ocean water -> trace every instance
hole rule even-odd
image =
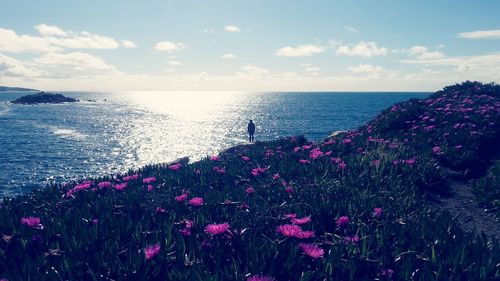
[[[246,143],[246,125],[251,118],[256,125],[256,140],[271,140],[279,137],[303,134],[310,140],[321,140],[334,131],[355,129],[375,116],[382,110],[394,103],[413,98],[424,98],[430,93],[252,93],[230,92],[138,92],[116,93],[60,92],[65,95],[77,98],[83,102],[69,104],[13,105],[9,101],[27,94],[26,92],[0,92],[0,197],[24,193],[53,181],[60,182],[72,179],[123,172],[148,164],[168,162],[188,155],[192,161],[214,154],[232,146]]]

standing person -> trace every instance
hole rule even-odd
[[[254,142],[255,125],[251,119],[248,125],[248,129],[247,129],[249,136],[249,142]]]

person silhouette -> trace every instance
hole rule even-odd
[[[254,142],[255,125],[252,120],[250,120],[248,126],[247,130],[249,135],[249,142]]]

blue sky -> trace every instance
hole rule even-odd
[[[421,91],[436,90],[447,84],[465,80],[500,81],[500,1],[400,1],[396,0],[360,1],[292,1],[288,0],[254,1],[93,1],[9,1],[1,0],[0,19],[0,84],[31,87],[49,90],[218,90],[269,91],[387,91],[410,90]]]

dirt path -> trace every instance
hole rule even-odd
[[[449,179],[448,182],[451,192],[450,197],[440,197],[438,200],[437,207],[442,210],[448,210],[452,216],[457,218],[459,226],[465,231],[468,232],[473,231],[477,233],[483,232],[488,236],[492,236],[500,241],[500,220],[495,217],[492,213],[486,212],[477,203],[475,196],[473,192],[472,185],[466,182],[458,181],[453,179]]]

